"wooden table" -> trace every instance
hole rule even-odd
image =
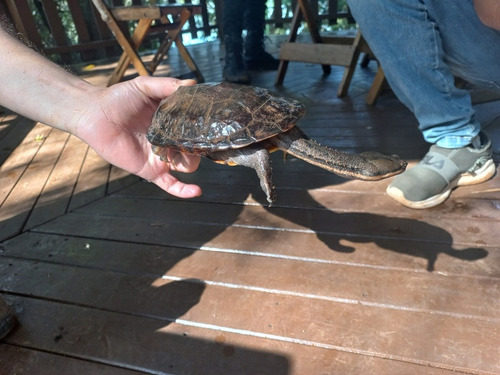
[[[204,79],[194,60],[182,42],[181,31],[185,23],[192,15],[201,13],[201,7],[197,5],[186,4],[170,5],[135,6],[109,8],[102,0],[91,0],[124,51],[117,65],[108,82],[108,86],[119,82],[123,77],[128,66],[132,63],[139,75],[152,75],[161,61],[165,56],[174,42],[181,56],[195,76],[198,82],[203,82]],[[151,63],[146,66],[139,56],[137,52],[155,20],[159,20],[165,33],[162,42]],[[120,21],[132,21],[139,20],[131,38],[124,34],[118,23]]]

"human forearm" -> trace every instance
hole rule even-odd
[[[84,100],[100,89],[71,74],[24,45],[0,26],[0,44],[2,48],[2,83],[0,87],[0,104],[11,109],[16,112],[30,118],[69,132],[74,132],[73,126],[74,122],[69,118],[68,114],[73,118],[78,117],[78,112],[85,108]]]
[[[0,71],[0,104],[9,108],[25,116],[71,133],[86,142],[106,160],[115,165],[156,184],[166,191],[177,196],[187,198],[201,195],[199,186],[181,183],[170,171],[191,172],[199,166],[199,157],[170,150],[167,163],[152,155],[151,146],[145,136],[153,114],[162,99],[170,95],[181,85],[193,85],[194,81],[182,81],[170,78],[139,77],[107,88],[93,86],[61,68],[25,46],[0,27],[0,54],[2,54],[2,67]]]
[[[481,21],[486,25],[495,29],[500,30],[500,0],[474,0],[474,6],[477,14]]]

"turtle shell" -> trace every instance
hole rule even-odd
[[[148,141],[156,146],[174,148],[184,152],[205,155],[218,151],[243,147],[266,139],[288,130],[305,114],[305,109],[303,104],[295,100],[278,96],[263,88],[225,83],[207,83],[180,87],[177,91],[162,101],[153,117],[147,136]]]

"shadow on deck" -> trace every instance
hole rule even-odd
[[[432,210],[414,211],[399,206],[383,194],[389,181],[372,182],[348,181],[293,158],[285,160],[277,153],[273,154],[274,177],[278,198],[274,207],[268,208],[253,170],[238,167],[228,168],[204,161],[197,172],[180,178],[203,185],[204,196],[191,200],[177,200],[148,183],[104,163],[94,152],[75,138],[5,111],[2,115],[0,139],[2,154],[0,201],[0,293],[15,308],[20,325],[0,346],[0,373],[75,374],[447,374],[500,374],[500,248],[498,244],[500,181],[498,176],[485,184],[457,189],[448,201]],[[320,66],[292,62],[283,87],[273,87],[275,72],[254,73],[253,83],[304,101],[309,112],[299,124],[310,136],[329,146],[353,152],[373,150],[395,153],[414,163],[427,151],[412,116],[388,89],[373,108],[363,102],[375,72],[375,66],[357,70],[347,98],[334,97],[343,69],[334,67],[330,76],[323,76]],[[221,74],[221,52],[216,42],[190,47],[207,81],[219,81]],[[497,163],[499,142],[496,102],[478,105],[478,115],[495,144]],[[78,71],[88,80],[103,85],[110,67],[102,64],[89,71]],[[174,52],[158,73],[183,72]]]

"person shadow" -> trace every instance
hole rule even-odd
[[[117,277],[107,276],[107,283],[103,283],[98,274],[88,278],[78,279],[86,274],[93,274],[89,269],[76,269],[69,277],[76,279],[74,283],[68,282],[68,276],[54,274],[54,281],[63,280],[57,287],[48,288],[40,283],[31,289],[32,294],[45,294],[47,298],[39,298],[18,294],[0,294],[13,308],[18,322],[16,328],[2,341],[6,346],[1,347],[2,358],[12,359],[0,361],[0,373],[36,373],[55,364],[45,363],[42,355],[39,361],[30,360],[34,350],[56,354],[61,352],[67,359],[64,363],[65,369],[74,366],[84,372],[95,373],[110,369],[102,364],[111,364],[124,368],[146,369],[155,373],[252,374],[285,375],[289,373],[290,361],[287,355],[239,345],[234,332],[221,330],[215,335],[205,332],[207,328],[181,318],[200,302],[206,287],[202,280],[196,279],[164,280],[160,283],[152,276],[121,275]],[[6,291],[16,278],[26,278],[20,267],[14,277],[5,277],[2,289]],[[62,303],[50,293],[57,293],[58,287],[61,292],[71,293],[70,303]],[[80,293],[77,288],[88,288],[98,284],[97,293]],[[88,359],[83,369],[76,359],[81,357]],[[29,347],[32,351],[11,349]]]

